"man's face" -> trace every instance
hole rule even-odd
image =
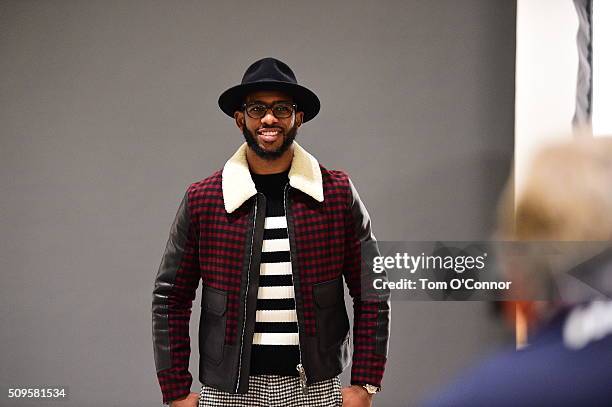
[[[248,145],[258,156],[267,160],[274,160],[281,156],[291,145],[297,134],[297,130],[302,123],[303,113],[298,111],[286,118],[278,118],[273,114],[271,109],[268,109],[263,117],[258,119],[250,117],[244,110],[238,111],[234,115],[237,125],[242,131]],[[270,105],[281,102],[292,104],[293,100],[289,95],[279,91],[258,91],[248,95],[245,99],[245,103],[248,105],[255,103]]]

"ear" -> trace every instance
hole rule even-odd
[[[299,127],[300,127],[303,122],[303,120],[304,112],[300,111],[299,111],[297,112],[296,113],[296,126]]]
[[[242,132],[245,124],[245,120],[244,113],[241,111],[235,111],[234,116],[235,122],[238,128],[239,128]]]

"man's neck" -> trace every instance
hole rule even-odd
[[[289,149],[282,154],[279,158],[272,160],[267,160],[260,157],[249,147],[247,145],[246,156],[250,169],[253,173],[262,175],[269,174],[273,174],[283,172],[290,168],[294,152],[294,146],[292,145]]]

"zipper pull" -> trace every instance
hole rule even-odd
[[[299,373],[299,380],[301,388],[302,388],[303,394],[307,394],[308,393],[308,389],[306,384],[307,380],[305,370],[302,364],[301,363],[296,366],[296,368]]]

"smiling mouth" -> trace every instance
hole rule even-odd
[[[279,128],[266,128],[258,131],[257,133],[264,142],[273,142],[277,140],[281,134],[281,129]]]

